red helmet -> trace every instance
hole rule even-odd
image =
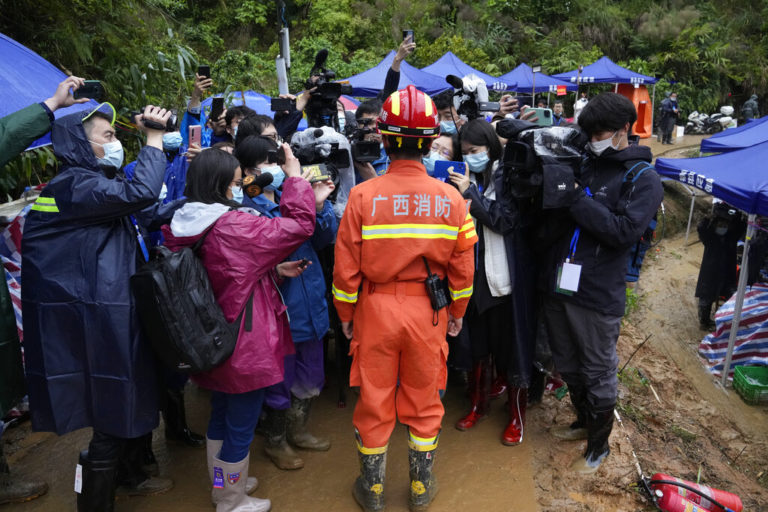
[[[385,101],[378,122],[378,127],[381,134],[408,137],[435,138],[439,136],[439,119],[437,110],[433,101],[429,96],[412,85],[408,85],[405,89],[398,90],[390,95]]]

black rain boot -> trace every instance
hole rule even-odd
[[[375,448],[370,449],[363,447],[358,435],[358,440],[357,444],[360,463],[360,476],[358,476],[353,486],[352,492],[355,500],[364,512],[375,512],[383,510],[385,505],[384,485],[386,466],[386,453],[387,447]]]
[[[151,438],[151,432],[141,437],[126,440],[117,464],[117,480],[118,486],[115,492],[118,498],[137,496],[149,496],[163,493],[173,488],[173,480],[166,478],[150,476],[142,469],[146,447],[147,438]]]
[[[186,445],[192,447],[202,447],[205,443],[205,437],[192,431],[188,428],[185,409],[183,389],[176,389],[166,388],[166,403],[163,411],[163,417],[165,424],[165,435],[167,440],[177,441],[182,442]]]
[[[284,470],[296,470],[304,467],[304,461],[293,449],[287,441],[287,410],[278,410],[264,407],[266,414],[261,417],[260,429],[265,438],[264,451],[277,468]]]
[[[32,500],[46,493],[48,489],[48,485],[44,482],[34,481],[29,481],[13,477],[3,452],[2,440],[0,438],[0,505],[11,503],[18,503]]]
[[[80,452],[79,463],[82,468],[82,486],[81,491],[77,496],[77,512],[113,512],[114,509],[118,459],[95,461],[88,460],[88,450]]]
[[[325,438],[316,437],[307,431],[307,425],[312,399],[300,399],[291,395],[291,407],[287,413],[287,438],[290,444],[301,449],[315,451],[328,451],[331,445],[330,441]]]
[[[142,470],[150,476],[159,476],[159,465],[153,452],[152,445],[152,435],[147,435],[144,439],[144,447],[142,465]]]
[[[568,389],[572,404],[576,410],[577,415],[577,419],[567,427],[553,427],[550,432],[558,439],[570,441],[587,439],[587,434],[588,406],[586,399],[586,390],[581,384],[568,384]]]
[[[613,406],[610,409],[590,412],[587,425],[588,435],[588,441],[586,450],[584,455],[572,463],[571,470],[582,474],[591,474],[597,471],[603,461],[610,454],[609,441],[609,437],[612,430],[614,415]]]
[[[709,330],[715,326],[715,324],[711,318],[712,306],[712,302],[699,300],[698,309],[697,307],[700,325],[701,330]]]
[[[542,402],[544,392],[546,388],[547,376],[544,372],[538,369],[534,368],[531,375],[530,385],[528,389],[528,406],[531,407]]]
[[[414,443],[412,437],[409,441],[409,469],[410,479],[409,510],[412,512],[421,512],[426,511],[438,492],[438,484],[433,472],[433,468],[437,444],[437,439],[438,435],[435,439],[433,444],[428,446],[421,445]]]

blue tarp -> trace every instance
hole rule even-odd
[[[499,77],[499,79],[509,83],[516,83],[517,85],[511,89],[523,93],[533,93],[534,82],[533,71],[529,65],[522,63],[513,70]],[[574,84],[551,77],[542,73],[536,73],[535,80],[535,87],[537,92],[555,92],[558,85],[565,85],[568,91],[576,91],[578,87]]]
[[[551,77],[570,82],[575,84],[578,75],[580,83],[621,83],[644,84],[655,84],[658,80],[655,78],[631,71],[616,64],[607,57],[603,56],[594,63],[584,67],[579,77],[578,70],[553,75]]]
[[[660,158],[656,160],[655,167],[660,174],[697,188],[720,199],[733,206],[750,214],[768,216],[768,169],[765,164],[768,159],[768,141],[747,148],[717,155],[699,158],[677,159]]]
[[[342,80],[348,82],[353,88],[352,95],[362,97],[376,97],[383,88],[387,73],[394,59],[395,51],[391,51],[381,62],[374,67],[361,73]],[[406,62],[402,62],[400,69],[400,81],[397,89],[402,89],[411,84],[430,95],[436,94],[450,87],[443,77],[437,76],[421,70],[412,66]]]
[[[53,95],[58,84],[67,78],[67,75],[39,55],[5,35],[0,34],[0,86],[3,100],[0,104],[0,118],[8,115],[32,104],[43,101]],[[77,111],[94,108],[98,103],[92,101],[61,109],[55,111],[55,117],[58,118]],[[50,134],[47,134],[33,143],[28,149],[50,144]]]
[[[727,129],[703,140],[701,144],[701,152],[718,152],[725,153],[753,146],[768,141],[768,115],[764,117],[750,121],[739,127]]]
[[[245,91],[245,105],[252,109],[259,114],[266,115],[273,118],[275,113],[271,109],[271,98],[261,93],[251,90]],[[239,106],[243,105],[242,95],[242,91],[232,91],[229,96],[226,102],[231,102],[231,106]],[[211,107],[212,97],[207,97],[201,104],[206,113],[206,118]],[[307,128],[307,123],[306,119],[302,119],[299,124],[298,130],[303,130]],[[217,94],[216,97],[221,97],[223,94]]]
[[[454,75],[459,77],[463,77],[469,74],[474,74],[480,78],[485,82],[488,89],[501,90],[512,90],[517,85],[515,81],[510,81],[497,78],[477,70],[465,63],[452,52],[448,51],[439,59],[433,63],[421,69],[421,70],[437,76],[444,77],[448,75]]]

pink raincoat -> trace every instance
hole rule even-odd
[[[286,310],[275,283],[277,278],[274,268],[313,234],[316,212],[314,195],[308,182],[300,178],[287,178],[284,184],[280,208],[282,217],[267,218],[243,211],[230,211],[229,207],[221,204],[187,203],[175,213],[171,224],[162,227],[166,246],[174,251],[191,246],[213,225],[198,254],[206,268],[216,297],[228,321],[234,322],[243,310],[253,291],[252,328],[250,332],[244,330],[244,315],[241,323],[237,345],[231,357],[223,364],[210,371],[192,376],[192,380],[203,388],[229,393],[243,393],[281,382],[284,377],[284,356],[294,352]]]

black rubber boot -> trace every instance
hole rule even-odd
[[[202,447],[205,443],[205,437],[190,430],[187,424],[183,390],[166,388],[166,403],[163,412],[163,416],[165,424],[165,435],[167,440],[179,441],[190,447]]]
[[[586,390],[582,385],[578,384],[569,383],[568,388],[569,394],[578,418],[567,427],[555,427],[551,429],[551,433],[559,439],[570,441],[587,439],[588,435],[587,430],[587,425],[589,413],[588,404],[586,398]]]
[[[82,486],[81,491],[77,496],[77,512],[114,512],[114,506],[118,459],[98,461],[92,461],[88,459],[88,450],[80,452],[79,464],[82,468]]]
[[[364,512],[375,512],[383,510],[385,505],[384,488],[384,483],[386,467],[386,447],[370,450],[365,448],[358,444],[358,453],[360,461],[360,475],[356,480],[353,487],[353,497]]]
[[[588,437],[587,447],[584,456],[578,459],[572,464],[571,469],[576,472],[584,474],[590,474],[596,472],[605,458],[609,455],[610,451],[609,444],[609,437],[612,430],[614,417],[613,406],[609,409],[590,412],[587,423]]]
[[[409,510],[412,512],[421,512],[426,511],[438,492],[438,486],[437,481],[433,473],[433,468],[435,457],[437,441],[429,450],[424,447],[409,443],[409,467],[410,479]]]
[[[0,505],[11,503],[18,503],[32,500],[46,493],[48,489],[48,485],[44,482],[24,480],[13,476],[10,472],[8,464],[3,452],[2,442],[0,439]]]
[[[715,324],[711,318],[712,306],[712,302],[702,301],[700,300],[697,307],[699,317],[700,327],[703,330],[709,330],[715,326]]]
[[[291,407],[287,412],[287,438],[290,444],[301,449],[315,451],[329,451],[331,444],[328,439],[317,437],[308,432],[307,425],[312,399],[300,399],[291,395]]]
[[[287,440],[287,424],[288,426],[287,410],[278,410],[265,407],[264,410],[265,414],[261,418],[259,427],[260,431],[265,437],[264,450],[266,454],[277,468],[284,470],[296,470],[304,467],[304,461],[293,449]]]

